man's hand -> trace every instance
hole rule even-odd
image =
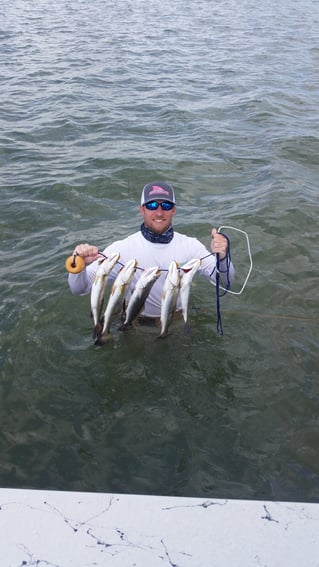
[[[227,239],[214,228],[213,227],[211,234],[212,239],[211,242],[211,249],[212,253],[216,254],[220,254],[220,260],[222,260],[226,257],[228,248],[228,244]]]
[[[77,245],[74,250],[73,255],[76,254],[82,257],[85,263],[85,265],[89,265],[90,264],[98,258],[99,256],[98,248],[96,246],[88,244],[89,243],[82,243],[78,245]]]

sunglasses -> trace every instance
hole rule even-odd
[[[164,201],[160,203],[156,201],[153,201],[149,202],[144,205],[148,210],[153,211],[157,210],[160,205],[162,209],[164,211],[168,211],[172,210],[175,205],[173,203],[166,201]]]

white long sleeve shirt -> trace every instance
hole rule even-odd
[[[144,269],[157,265],[162,271],[161,275],[152,288],[146,300],[142,315],[150,317],[160,317],[162,291],[165,278],[170,263],[174,260],[181,266],[193,258],[198,258],[202,260],[198,273],[213,283],[216,283],[216,257],[210,253],[202,243],[195,238],[184,235],[175,231],[173,239],[167,244],[149,242],[139,231],[124,239],[114,242],[102,252],[107,256],[117,251],[120,255],[119,262],[109,275],[109,279],[114,280],[123,264],[132,259],[136,259],[138,268]],[[90,293],[98,265],[98,261],[95,261],[78,274],[69,274],[68,283],[73,294],[82,295]],[[126,294],[126,298],[130,297],[141,272],[137,268]],[[230,283],[233,279],[234,269],[231,263],[229,273]],[[222,272],[227,268],[224,260],[220,265],[220,271]],[[177,310],[181,308],[178,301]]]

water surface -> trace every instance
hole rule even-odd
[[[318,3],[314,0],[272,2],[184,0],[65,2],[5,0],[0,7],[0,41],[1,89],[0,93],[1,227],[1,283],[0,482],[2,486],[194,496],[319,501],[318,352],[318,109]],[[216,331],[216,303],[213,287],[198,279],[192,291],[191,333],[186,337],[177,323],[167,341],[155,341],[154,333],[144,329],[123,336],[114,328],[114,343],[103,348],[94,347],[88,297],[73,297],[68,289],[64,262],[77,242],[89,241],[101,247],[135,230],[141,222],[137,208],[142,185],[155,178],[167,179],[174,185],[179,203],[175,227],[209,245],[210,226],[231,225],[248,232],[255,266],[243,295],[222,298],[223,338]],[[245,238],[228,230],[238,277],[233,289],[239,290],[249,266]]]

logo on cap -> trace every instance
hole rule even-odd
[[[149,196],[153,195],[154,194],[158,195],[163,194],[161,195],[166,195],[170,196],[170,192],[167,190],[166,190],[159,186],[154,185],[149,192]]]

